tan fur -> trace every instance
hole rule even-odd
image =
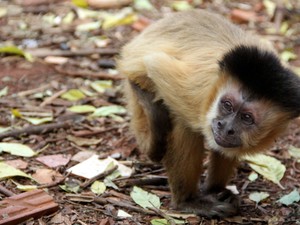
[[[214,150],[211,154],[207,182],[206,186],[208,190],[223,189],[232,175],[238,160],[242,155],[251,154],[263,151],[272,144],[274,138],[287,126],[289,113],[282,112],[278,107],[267,100],[257,103],[262,115],[259,129],[251,134],[241,134],[244,146],[234,149],[228,149],[216,146],[211,130],[211,122],[207,117],[216,111],[212,109],[214,104],[224,89],[237,88],[240,84],[220,72],[218,61],[229,50],[240,44],[247,45],[254,45],[266,50],[273,51],[270,46],[256,37],[245,32],[218,16],[201,10],[193,10],[188,12],[179,13],[159,21],[148,28],[140,35],[124,47],[118,64],[120,72],[126,76],[128,81],[138,84],[144,90],[155,93],[155,100],[162,99],[169,110],[173,128],[167,137],[168,141],[166,153],[162,160],[167,170],[174,203],[178,206],[182,204],[194,212],[208,216],[228,216],[237,212],[227,203],[216,203],[208,206],[200,205],[194,199],[194,203],[189,203],[189,201],[197,196],[200,175],[202,170],[202,162],[204,155],[204,141]],[[143,105],[128,84],[125,89],[128,100],[128,108],[132,115],[131,127],[141,150],[147,153],[156,150],[151,149],[152,135],[149,129],[149,118]]]

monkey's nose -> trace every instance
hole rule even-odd
[[[235,131],[232,129],[231,129],[227,131],[227,135],[231,136],[235,134]]]

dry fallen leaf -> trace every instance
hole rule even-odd
[[[7,163],[9,165],[15,167],[13,168],[22,169],[26,169],[28,165],[28,163],[20,159],[16,159],[18,160],[11,160],[4,162]]]
[[[36,160],[51,168],[55,168],[61,166],[66,166],[69,162],[71,158],[71,156],[70,154],[64,155],[66,154],[59,154],[55,155],[50,155],[37,157]]]
[[[59,172],[49,169],[37,169],[33,175],[32,173],[32,177],[40,184],[46,184],[55,182],[55,181],[63,179],[63,177]]]

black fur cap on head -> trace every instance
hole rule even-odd
[[[290,70],[284,67],[283,66],[276,55],[269,51],[262,50],[255,46],[251,46],[239,45],[225,54],[219,63],[221,71],[226,72],[238,80],[257,97],[268,99],[276,103],[284,109],[296,116],[300,115],[300,78]]]

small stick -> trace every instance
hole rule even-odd
[[[21,129],[15,129],[7,132],[1,133],[0,134],[0,140],[1,140],[7,137],[18,137],[23,134],[25,135],[32,134],[39,134],[48,132],[55,129],[62,128],[67,128],[71,127],[72,124],[71,121],[64,121],[66,122],[55,123],[51,123],[43,125],[31,126],[26,127]]]
[[[153,211],[144,209],[140,207],[132,205],[131,203],[124,200],[123,201],[119,201],[112,199],[107,199],[100,197],[95,197],[93,201],[99,204],[104,205],[108,203],[113,204],[115,206],[123,207],[136,212],[151,215],[157,215]]]
[[[8,197],[14,196],[15,194],[7,189],[1,185],[0,186],[0,193],[1,193]]]
[[[120,80],[125,78],[119,75],[112,75],[105,73],[95,73],[84,70],[79,71],[77,70],[71,70],[63,69],[59,66],[56,66],[55,69],[58,72],[65,75],[79,77],[77,76],[84,77],[90,77],[99,79],[112,80]]]
[[[113,55],[118,54],[119,50],[118,49],[108,48],[102,49],[104,48],[94,49],[81,49],[72,51],[62,50],[55,50],[44,48],[45,49],[42,48],[34,50],[32,49],[25,50],[28,52],[33,56],[36,57],[45,57],[50,55],[51,56],[84,56],[93,54],[108,55]]]
[[[108,132],[119,128],[117,127],[111,127],[113,128],[103,129],[105,130],[100,129],[102,130],[90,131],[72,131],[72,134],[77,137],[93,136],[94,135],[103,133]]]
[[[161,216],[167,220],[170,224],[171,225],[176,225],[176,223],[173,218],[168,215],[159,209],[154,206],[150,208],[152,210],[160,216]]]
[[[40,107],[43,107],[47,105],[52,103],[54,100],[67,91],[68,90],[64,89],[62,90],[61,90],[56,93],[50,97],[46,98],[40,105]]]
[[[107,170],[100,174],[96,176],[81,184],[80,187],[84,189],[85,188],[87,187],[95,181],[99,179],[103,178],[107,176],[116,170],[119,167],[116,165],[112,168]]]
[[[137,186],[152,185],[166,185],[168,184],[167,179],[167,177],[163,176],[157,176],[157,177],[139,178],[137,178],[125,180],[120,181],[119,184],[122,187],[128,186],[132,186],[137,185]]]
[[[45,85],[38,87],[38,88],[25,91],[17,93],[17,96],[23,96],[21,97],[33,94],[39,92],[43,91],[48,88],[51,87],[51,84],[45,84]]]

